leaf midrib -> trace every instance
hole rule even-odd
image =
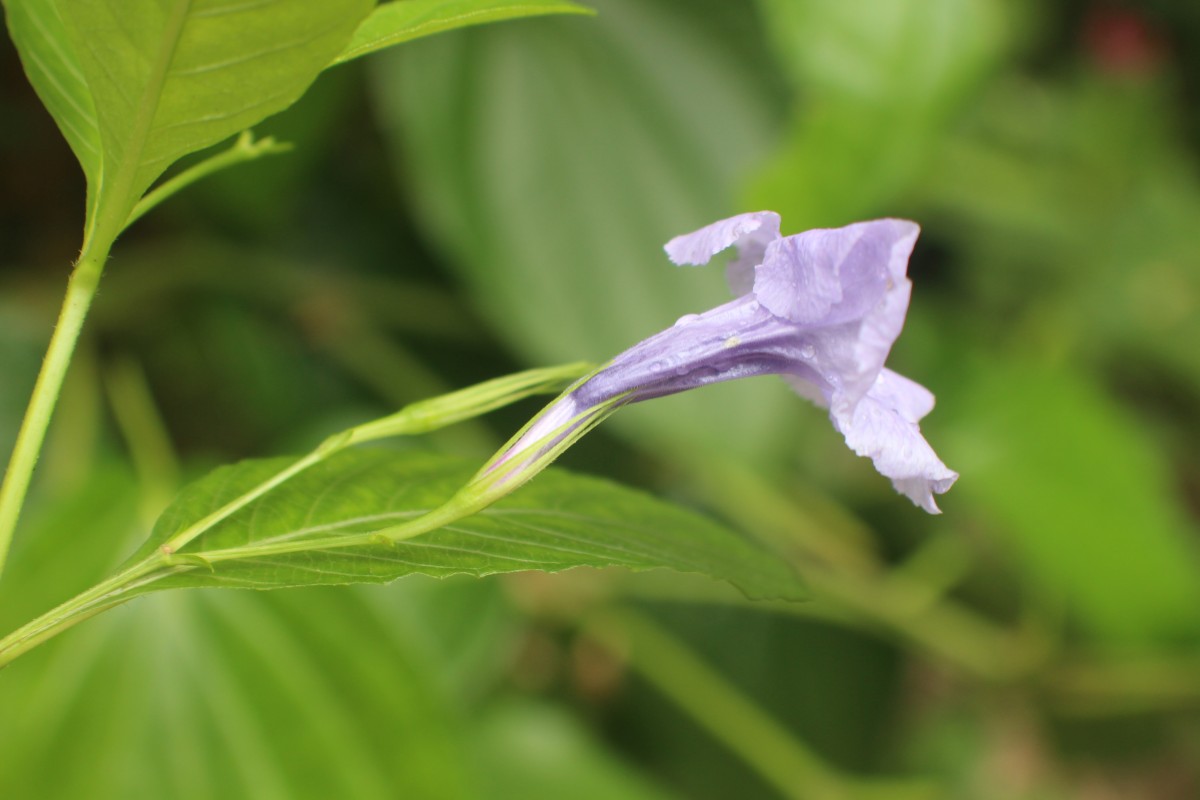
[[[104,171],[102,162],[97,193],[98,206],[102,208],[101,219],[94,224],[84,239],[91,240],[94,235],[101,239],[102,244],[109,244],[122,230],[128,213],[136,201],[132,189],[158,108],[171,64],[175,57],[184,26],[191,11],[192,0],[178,0],[169,16],[164,32],[162,44],[149,76],[136,105],[128,142],[111,185],[115,200],[104,192]]]

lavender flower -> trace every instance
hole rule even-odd
[[[756,212],[733,217],[671,240],[664,248],[677,265],[701,265],[732,245],[739,251],[727,270],[728,282],[737,299],[701,314],[684,316],[673,326],[633,346],[558,398],[485,469],[489,472],[529,451],[528,463],[575,435],[584,423],[595,424],[597,410],[668,395],[717,382],[765,374],[779,374],[802,396],[829,410],[831,420],[854,452],[871,458],[877,470],[891,479],[897,490],[930,513],[939,513],[933,495],[947,491],[958,476],[941,462],[921,434],[917,422],[933,408],[934,398],[927,389],[884,367],[886,357],[903,324],[912,287],[905,270],[920,227],[906,220],[884,219],[781,237],[779,216],[773,212]]]

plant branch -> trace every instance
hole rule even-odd
[[[87,314],[95,295],[110,245],[105,244],[95,250],[85,252],[74,267],[63,304],[16,441],[0,490],[0,573],[2,573],[35,466],[74,350]]]

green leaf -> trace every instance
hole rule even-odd
[[[381,4],[359,26],[347,47],[332,63],[339,64],[400,43],[441,32],[468,26],[524,17],[554,14],[590,14],[594,12],[583,6],[561,0],[405,0]]]
[[[492,26],[414,42],[374,59],[378,102],[416,211],[432,239],[445,250],[497,332],[531,364],[580,359],[602,362],[687,313],[701,312],[730,299],[722,268],[678,269],[666,259],[661,245],[672,237],[744,209],[733,201],[748,167],[769,153],[783,104],[759,36],[743,5],[706,0],[599,0],[596,19],[545,18],[514,26]],[[718,449],[723,458],[793,445],[779,430],[779,413],[803,413],[798,402],[778,381],[728,384],[628,409],[612,422],[615,429],[636,432],[639,441]]]
[[[101,145],[95,107],[78,59],[54,0],[3,0],[9,30],[31,84],[62,132],[84,171],[90,191],[98,179],[101,160]]]
[[[401,637],[385,617],[353,591],[326,589],[263,595],[228,592],[163,594],[115,611],[7,669],[0,684],[0,703],[18,724],[0,729],[0,792],[6,797],[77,798],[173,797],[190,799],[232,797],[277,798],[468,798],[472,778],[461,767],[466,758],[452,704],[441,691],[423,653]],[[69,758],[73,769],[60,769],[61,758]]]
[[[1020,564],[1043,593],[1064,600],[1075,617],[1097,638],[1127,644],[1178,636],[1193,637],[1200,623],[1200,558],[1183,509],[1172,494],[1169,467],[1145,431],[1089,381],[1064,369],[1050,370],[1032,361],[995,359],[970,371],[959,369],[968,390],[962,395],[943,398],[946,458],[972,479],[955,488],[965,502],[976,505],[994,536],[1006,540]]]
[[[369,0],[288,0],[284,2],[245,2],[237,0],[59,0],[61,20],[94,102],[102,157],[91,212],[105,218],[106,235],[116,236],[133,204],[153,181],[178,158],[216,143],[293,103],[344,45],[369,10]]]
[[[1197,266],[1195,230],[1200,229],[1200,186],[1192,152],[1176,125],[1169,92],[1157,83],[1111,81],[1110,76],[1084,73],[1053,83],[1008,80],[979,98],[973,120],[946,141],[936,165],[922,175],[920,194],[925,216],[945,219],[940,232],[966,261],[958,271],[972,285],[977,303],[1007,327],[1012,325],[1014,307],[1048,315],[1061,342],[1077,342],[1080,356],[1121,364],[1122,378],[1167,369],[1175,380],[1187,381],[1193,394],[1200,392],[1200,329],[1200,270]],[[1040,288],[1032,296],[1028,289],[1032,281]]]
[[[765,165],[750,189],[754,204],[778,210],[788,231],[842,224],[892,210],[897,197],[918,180],[961,106],[995,64],[1003,49],[1004,10],[996,0],[881,0],[871,3],[847,3],[834,0],[760,0],[778,59],[797,87],[800,99],[789,140],[777,157]]]
[[[526,570],[557,571],[581,566],[644,569],[665,568],[699,573],[734,583],[749,596],[800,599],[805,595],[796,575],[781,560],[707,518],[602,480],[550,469],[512,496],[479,513],[408,541],[231,559],[234,548],[267,546],[371,533],[413,519],[441,505],[474,475],[477,464],[434,454],[362,449],[344,452],[304,472],[207,531],[181,550],[183,554],[215,558],[210,569],[198,568],[161,578],[149,588],[224,586],[266,589],[307,585],[389,581],[415,572],[440,577],[461,573],[479,576]],[[275,459],[247,462],[219,469],[184,491],[160,519],[142,554],[150,552],[171,536],[277,473],[290,462]]]

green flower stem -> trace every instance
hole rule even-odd
[[[231,166],[256,159],[262,156],[287,152],[293,147],[289,144],[276,142],[271,136],[255,142],[252,132],[244,130],[230,148],[187,169],[148,192],[131,210],[123,226],[127,228],[146,213],[179,191],[207,176]]]
[[[337,437],[331,437],[319,447],[270,478],[184,529],[159,547],[162,553],[169,556],[177,552],[197,537],[212,527],[298,474],[323,460],[343,446]]]
[[[370,315],[348,314],[335,312],[309,338],[350,376],[372,391],[387,404],[398,407],[409,402],[415,397],[430,397],[444,394],[452,390],[445,380],[400,342],[399,338],[388,334]],[[441,440],[452,451],[472,452],[490,449],[496,444],[496,434],[478,420],[469,420],[448,430]]]
[[[424,433],[478,416],[530,396],[560,391],[565,385],[592,371],[594,366],[586,362],[576,362],[556,367],[529,370],[478,384],[469,388],[411,404],[395,414],[354,428],[349,432],[354,443],[366,442],[399,434]]]
[[[802,799],[843,800],[868,797],[887,798],[929,797],[929,789],[924,783],[879,781],[868,784],[840,774],[669,634],[645,616],[628,610],[607,611],[587,624],[587,633],[618,655],[628,658],[632,667],[716,739],[740,757],[785,797]]]
[[[82,253],[71,275],[63,304],[16,441],[0,490],[0,572],[2,572],[31,479],[62,384],[85,319],[96,292],[112,241]]]
[[[478,416],[529,396],[558,390],[564,384],[593,369],[590,364],[579,362],[558,367],[530,370],[490,381],[439,397],[414,403],[394,414],[347,430],[329,437],[311,452],[277,474],[178,533],[159,547],[168,556],[177,552],[207,530],[293,477],[349,446],[393,436],[425,433]]]
[[[476,477],[442,505],[402,524],[361,534],[262,543],[188,554],[200,566],[229,561],[361,546],[395,544],[432,531],[481,511],[518,488],[551,463],[556,457],[610,414],[620,403],[619,399],[586,411],[562,427],[578,424],[565,438],[546,451],[527,461],[519,457],[490,473],[486,466]],[[394,431],[397,415],[350,430],[331,438],[314,452],[263,484],[210,515],[170,541],[183,540],[186,534],[192,538],[213,524],[231,513],[249,502],[295,474],[345,446],[365,438],[380,438],[379,427]],[[414,404],[413,423],[423,430],[428,415],[424,407],[440,399]],[[169,543],[159,550],[170,557]],[[450,402],[448,410],[452,415],[458,403]],[[569,365],[570,369],[586,368],[585,364]],[[552,431],[545,439],[553,439],[556,433]],[[448,401],[461,392],[445,397]],[[536,449],[539,445],[535,443],[529,447]],[[531,374],[523,373],[516,378]]]
[[[363,534],[270,542],[204,552],[178,552],[212,527],[301,472],[351,445],[402,434],[423,433],[476,416],[534,394],[552,392],[594,369],[590,364],[577,363],[551,368],[530,370],[490,381],[439,397],[415,403],[390,416],[349,429],[326,439],[316,449],[257,486],[177,534],[140,561],[0,639],[0,667],[43,642],[87,618],[130,599],[140,589],[168,575],[191,569],[211,569],[215,563],[300,552],[390,544],[426,533],[481,510],[523,483],[521,479],[473,481],[442,506],[397,526]],[[538,471],[591,426],[585,425],[564,441],[531,461],[528,470]]]
[[[555,458],[620,406],[621,397],[587,411],[562,426],[566,428],[577,425],[568,435],[547,450],[527,460],[519,455],[510,462],[493,471],[486,466],[476,477],[442,505],[402,524],[363,534],[264,543],[190,554],[201,565],[210,565],[218,562],[362,546],[395,544],[432,531],[481,511],[517,489],[550,464]],[[395,418],[391,417],[343,433],[325,442],[332,452],[358,440],[353,437],[356,432],[373,439],[383,435],[375,432],[376,427]],[[423,407],[434,400],[414,405],[414,424],[421,425],[426,416]],[[284,472],[295,475],[304,459]],[[559,432],[551,432],[541,441],[552,440]],[[269,481],[273,486],[283,482],[277,476]],[[570,369],[586,368],[586,364],[568,365]],[[534,442],[529,448],[536,450],[540,445]],[[448,401],[456,395],[446,395]],[[498,452],[505,453],[507,446]],[[495,463],[495,457],[487,465]],[[456,404],[450,403],[451,411]]]
[[[264,543],[203,552],[193,556],[196,560],[209,565],[224,562],[269,557],[294,553],[370,546],[391,545],[432,531],[475,513],[480,509],[477,504],[469,505],[452,501],[405,523],[378,531],[360,534]]]
[[[393,541],[382,533],[373,532],[352,535],[306,539],[300,539],[263,543],[209,551],[191,556],[196,562],[213,565],[224,562],[262,558],[304,552],[316,552],[334,549],[362,547],[373,545],[389,544]],[[426,531],[418,530],[415,534]]]

